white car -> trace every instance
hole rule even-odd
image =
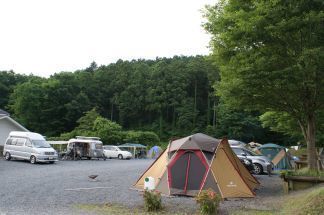
[[[104,153],[105,157],[107,158],[111,158],[126,159],[130,159],[132,158],[132,154],[131,153],[127,151],[123,151],[116,146],[108,145],[104,146],[103,145]]]

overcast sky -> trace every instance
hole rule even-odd
[[[92,61],[96,61],[98,65],[105,65],[115,62],[119,59],[128,60],[141,58],[148,59],[154,59],[158,57],[171,57],[175,55],[187,55],[208,54],[209,37],[200,25],[204,21],[200,10],[207,4],[214,4],[217,0],[77,0],[0,0],[0,70],[13,70],[18,73],[32,74],[46,77],[59,71],[73,71],[88,67]]]

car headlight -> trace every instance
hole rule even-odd
[[[249,160],[245,159],[243,160],[246,165],[250,165],[251,163]]]

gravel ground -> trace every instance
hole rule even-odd
[[[40,164],[32,165],[25,161],[6,161],[0,158],[0,215],[23,214],[86,214],[91,212],[80,211],[76,205],[83,204],[121,203],[130,208],[139,207],[143,204],[141,193],[130,189],[131,186],[152,162],[152,160],[107,160],[61,161],[54,164]],[[221,202],[221,214],[226,214],[230,211],[242,208],[253,208],[264,209],[271,208],[272,205],[266,203],[282,197],[282,191],[281,182],[278,176],[269,177],[264,175],[257,177],[262,186],[257,192],[257,197],[248,199],[237,199]],[[167,207],[192,214],[197,210],[195,201],[191,198],[181,197],[170,198],[164,197],[163,202]],[[99,175],[96,181],[92,181],[87,177],[92,174]],[[81,188],[94,188],[95,186],[99,189],[78,189]]]

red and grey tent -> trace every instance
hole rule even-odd
[[[222,198],[237,197],[254,197],[255,194],[253,190],[259,186],[259,182],[255,179],[243,165],[230,148],[227,139],[219,140],[203,134],[199,133],[187,137],[170,142],[166,150],[160,156],[143,174],[134,185],[138,189],[144,189],[144,179],[147,177],[154,177],[156,190],[167,195],[177,195],[196,196],[200,192],[209,188],[220,194]]]

